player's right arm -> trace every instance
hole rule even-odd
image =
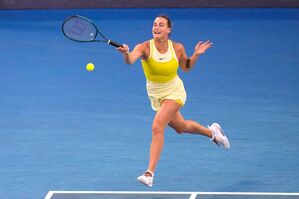
[[[122,47],[116,48],[123,54],[126,64],[132,64],[138,59],[141,57],[144,57],[145,53],[145,49],[146,47],[144,43],[140,44],[137,44],[133,50],[130,53],[129,48],[125,43]]]

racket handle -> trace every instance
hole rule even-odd
[[[123,45],[111,40],[108,40],[107,42],[108,44],[113,46],[116,47],[122,47]]]

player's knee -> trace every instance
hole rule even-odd
[[[161,124],[157,122],[153,124],[152,127],[152,133],[154,134],[158,134],[163,133],[163,129],[164,129],[163,125],[161,125]]]
[[[175,129],[177,134],[183,134],[184,132],[184,130],[182,129]]]
[[[181,134],[185,133],[185,129],[183,128],[177,128],[179,129],[175,129],[177,134]]]
[[[182,134],[187,131],[186,130],[186,129],[184,124],[180,124],[176,126],[175,126],[174,130],[177,132],[175,133]]]

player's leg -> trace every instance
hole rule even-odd
[[[181,107],[178,103],[173,100],[169,100],[167,99],[162,102],[162,103],[161,107],[158,112],[157,112],[153,121],[152,128],[152,142],[150,148],[150,160],[148,169],[154,172],[156,168],[157,163],[158,163],[163,146],[164,142],[164,130],[165,128],[179,110]]]
[[[230,144],[228,139],[225,135],[221,127],[218,123],[214,123],[210,126],[207,128],[194,121],[190,120],[185,120],[180,112],[178,111],[169,123],[169,126],[176,130],[179,134],[184,133],[199,134],[204,135],[211,138],[211,140],[215,142],[217,145],[222,147],[226,149],[230,149]]]
[[[172,119],[175,113],[178,112],[181,106],[176,102],[176,101],[167,99],[163,101],[159,110],[156,114],[152,125],[152,140],[150,148],[150,158],[148,168],[144,175],[138,177],[137,180],[142,183],[146,185],[151,187],[153,184],[153,178],[156,167],[160,158],[164,143],[164,130],[165,128]]]
[[[181,113],[178,111],[173,117],[169,124],[169,126],[173,128],[178,134],[184,133],[198,134],[203,135],[208,137],[212,137],[212,133],[210,129],[201,125],[201,124],[192,120],[185,120]]]

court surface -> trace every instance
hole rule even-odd
[[[29,199],[44,198],[49,190],[62,191],[169,191],[192,192],[299,192],[299,159],[298,155],[299,129],[299,9],[106,9],[101,10],[76,10],[0,11],[0,174],[0,199]],[[150,189],[136,182],[136,177],[145,171],[148,161],[148,150],[151,138],[151,122],[154,116],[147,98],[145,88],[145,81],[140,61],[131,66],[124,65],[122,56],[112,47],[102,44],[85,44],[75,43],[64,38],[61,32],[61,22],[70,15],[79,14],[93,19],[107,36],[112,39],[127,44],[132,48],[138,43],[151,38],[151,29],[153,20],[159,13],[166,13],[173,19],[174,27],[171,38],[184,44],[187,52],[190,56],[197,41],[210,39],[214,44],[213,48],[200,58],[195,68],[189,73],[180,72],[188,94],[186,106],[181,110],[186,119],[193,119],[206,126],[216,121],[222,125],[231,142],[231,150],[227,152],[219,149],[205,137],[188,135],[178,135],[170,128],[166,129],[164,150],[155,175],[154,187]],[[85,65],[89,62],[95,63],[95,71],[91,73],[85,70]]]

